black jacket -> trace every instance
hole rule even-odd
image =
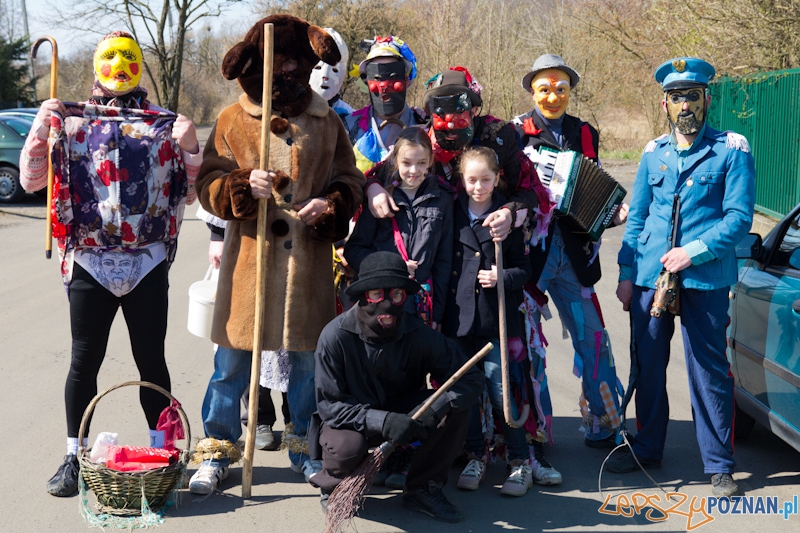
[[[488,227],[483,227],[480,219],[473,224],[469,221],[467,193],[461,190],[454,211],[455,235],[452,270],[442,331],[448,336],[459,337],[470,335],[485,337],[499,337],[498,293],[496,288],[483,288],[477,280],[478,270],[489,270],[495,262],[495,246]],[[523,318],[518,309],[523,299],[522,287],[531,277],[531,263],[524,253],[524,241],[521,229],[514,229],[502,243],[504,268],[503,275],[506,300],[507,337],[519,337],[523,335]],[[503,205],[504,199],[499,193],[493,192],[493,204],[489,212],[493,212]]]
[[[468,359],[455,343],[409,314],[404,314],[397,338],[381,345],[370,344],[361,333],[356,317],[357,305],[338,316],[324,328],[319,339],[315,355],[316,401],[321,422],[335,429],[349,429],[363,433],[368,438],[380,434],[387,414],[387,399],[402,393],[425,387],[427,374],[440,383],[445,383]],[[453,411],[465,411],[476,403],[486,379],[477,367],[472,367],[446,394]]]
[[[435,176],[429,176],[420,186],[414,199],[409,203],[407,195],[398,188],[393,191],[393,199],[400,210],[394,216],[410,259],[418,262],[415,279],[422,284],[431,278],[433,285],[433,321],[441,323],[444,314],[445,298],[450,272],[453,241],[453,201],[451,193],[440,190]],[[353,231],[344,248],[344,256],[349,264],[357,273],[364,258],[375,251],[387,251],[399,254],[394,238],[392,218],[376,219],[365,206],[362,211]],[[416,315],[416,305],[413,297],[408,297],[405,310]]]
[[[544,250],[539,246],[531,247],[530,258],[533,270],[531,281],[536,284],[544,267],[551,243],[555,224],[559,226],[567,255],[581,285],[591,287],[601,278],[601,271],[599,257],[589,264],[594,254],[594,242],[587,235],[575,233],[570,225],[562,218],[556,217],[550,226]],[[564,140],[564,147],[559,145],[538,113],[533,110],[516,118],[513,122],[521,138],[523,147],[531,146],[536,149],[543,145],[558,150],[571,150],[584,154],[582,139],[582,128],[587,127],[591,136],[591,141],[594,151],[593,161],[597,162],[599,135],[595,128],[573,116],[565,114],[562,129]],[[538,134],[525,133],[522,124],[527,118],[532,118]]]

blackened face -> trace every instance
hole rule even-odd
[[[432,122],[437,142],[443,149],[450,151],[461,151],[472,141],[474,134],[474,127],[471,110],[471,102],[468,94],[465,92],[457,95],[451,95],[431,97],[430,108],[433,116]]]
[[[406,65],[403,60],[396,60],[386,63],[373,60],[366,64],[365,81],[370,92],[371,103],[377,114],[383,117],[389,117],[399,114],[404,110],[406,103],[406,94],[408,83],[405,73]]]
[[[396,336],[401,322],[406,294],[402,289],[392,288],[370,290],[359,298],[357,313],[357,320],[363,334],[370,340],[377,343],[382,343]]]
[[[302,61],[287,57],[281,57],[281,61],[276,63],[281,66],[273,73],[273,78],[272,97],[273,101],[281,103],[290,103],[296,101],[310,89],[309,82],[310,72],[311,68]]]

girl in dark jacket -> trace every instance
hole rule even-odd
[[[406,262],[410,276],[423,285],[423,291],[414,298],[407,298],[406,310],[438,330],[443,318],[446,292],[450,275],[453,241],[453,200],[450,193],[440,188],[434,175],[430,171],[434,160],[430,139],[421,127],[408,127],[399,134],[389,159],[373,167],[367,174],[368,179],[375,178],[388,185],[388,189],[398,209],[392,218],[375,219],[367,208],[363,210],[344,249],[344,256],[349,265],[357,273],[364,258],[376,251],[389,251],[400,254]],[[430,300],[427,305],[418,305],[421,298]]]
[[[497,284],[498,274],[496,265],[494,236],[490,227],[483,225],[485,217],[503,206],[506,199],[495,189],[499,181],[499,162],[494,151],[487,147],[475,146],[463,153],[459,166],[463,188],[459,193],[454,212],[455,241],[452,268],[443,329],[444,334],[456,338],[465,353],[473,353],[488,341],[496,346],[483,360],[488,396],[494,409],[503,412],[503,396],[499,341],[499,318]],[[522,315],[518,310],[523,298],[522,288],[531,276],[530,262],[525,255],[521,229],[514,229],[502,243],[504,269],[502,273],[505,285],[506,314],[510,353],[516,360],[524,356],[523,345],[519,338],[523,333]],[[532,474],[524,428],[513,428],[504,421],[502,425],[507,447],[507,459],[512,472],[501,489],[502,495],[523,496],[532,484]],[[476,491],[485,473],[488,456],[483,434],[479,406],[474,406],[465,446],[470,460],[458,481],[458,488]],[[512,380],[518,383],[522,381],[521,365],[512,362]]]

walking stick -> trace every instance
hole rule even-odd
[[[513,428],[518,428],[523,426],[529,415],[530,407],[528,403],[524,405],[519,419],[514,419],[512,415],[511,398],[511,393],[509,379],[508,347],[504,282],[503,273],[503,265],[502,242],[495,242],[495,260],[497,268],[497,280],[496,287],[498,295],[499,325],[499,330],[501,361],[504,418],[507,424]]]
[[[51,154],[48,149],[48,173],[46,203],[46,235],[45,246],[46,258],[50,259],[52,255],[52,206],[54,177]],[[45,36],[38,39],[33,45],[31,51],[31,57],[35,60],[38,47],[45,41],[49,41],[52,47],[50,81],[50,92],[49,99],[57,98],[58,72],[58,51],[57,44],[54,38],[50,36]]]
[[[344,479],[337,486],[328,498],[325,527],[325,533],[336,533],[340,532],[344,523],[351,520],[362,505],[366,494],[375,476],[388,458],[393,452],[396,445],[386,440],[367,457]],[[417,421],[435,402],[440,397],[458,380],[493,348],[492,343],[488,343],[463,365],[442,385],[429,398],[411,417]]]
[[[242,478],[242,498],[251,498],[252,473],[257,421],[261,361],[263,321],[265,316],[264,301],[266,291],[264,262],[268,197],[259,200],[259,208],[257,221],[256,292],[254,334],[249,392],[248,419],[244,455],[244,464]],[[262,98],[261,140],[259,170],[267,170],[269,155],[270,133],[269,126],[271,117],[273,56],[274,51],[273,42],[274,28],[272,23],[265,23],[264,28],[264,62],[263,66],[264,76]]]

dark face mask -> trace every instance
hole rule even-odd
[[[397,115],[404,110],[406,103],[407,80],[405,75],[406,65],[404,61],[400,60],[387,63],[377,63],[371,62],[366,65],[366,71],[364,80],[370,92],[371,104],[379,116],[387,117]]]
[[[359,298],[358,307],[356,313],[356,318],[360,328],[365,337],[372,342],[381,344],[395,337],[399,330],[402,318],[404,306],[403,304],[395,305],[387,298],[377,303],[372,303],[368,302],[364,294]],[[389,289],[383,289],[388,293]]]
[[[442,149],[449,151],[461,151],[472,141],[474,134],[474,125],[471,114],[471,102],[466,92],[461,94],[432,97],[430,101],[430,107],[433,118],[432,122],[437,142]]]
[[[289,73],[273,74],[273,80],[272,95],[273,101],[282,104],[288,104],[294,102],[304,95],[309,88],[308,81],[308,77],[303,79]]]

